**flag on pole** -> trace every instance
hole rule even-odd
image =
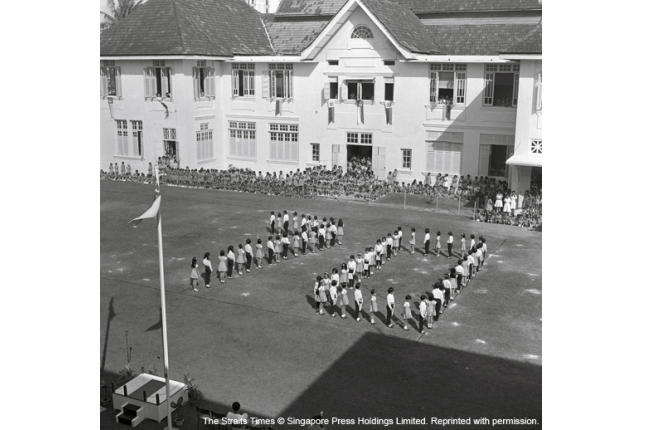
[[[161,199],[161,195],[158,195],[150,208],[144,213],[140,216],[130,221],[129,223],[134,223],[135,228],[143,219],[156,218],[159,211]]]

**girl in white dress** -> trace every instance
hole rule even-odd
[[[512,215],[514,215],[517,208],[517,196],[515,192],[516,191],[512,191],[510,198],[511,199],[510,206],[511,211]]]
[[[376,290],[372,288],[371,292],[370,305],[370,320],[371,324],[375,324],[375,321],[374,316],[377,311],[378,313],[378,307],[376,297]]]
[[[500,192],[499,191],[496,195],[496,200],[494,205],[495,209],[496,212],[500,212],[502,210],[503,204],[503,200],[502,202],[503,196],[504,195]]]
[[[440,231],[437,231],[437,234],[435,248],[436,257],[439,257],[441,249],[441,242]]]
[[[193,257],[192,260],[191,264],[190,285],[192,287],[193,291],[198,291],[197,287],[198,285],[198,281],[199,275],[197,272],[197,268],[198,266],[196,257]]]
[[[410,253],[413,254],[415,253],[416,239],[415,235],[416,235],[414,226],[411,229],[411,235],[409,243],[410,245]]]
[[[412,318],[409,301],[411,300],[411,296],[410,295],[406,295],[404,304],[403,305],[403,312],[401,316],[404,325],[403,329],[407,331],[409,330],[408,325],[408,319]]]
[[[224,279],[226,275],[227,264],[226,260],[227,260],[226,254],[224,250],[221,250],[218,258],[219,262],[218,269],[218,276],[220,280],[221,284],[225,282]]]
[[[239,275],[243,275],[244,274],[243,269],[245,261],[246,261],[245,256],[245,252],[242,244],[239,244],[237,252],[236,265],[237,263],[237,271]]]
[[[256,249],[256,266],[259,270],[260,269],[262,268],[261,264],[264,257],[263,247],[261,238],[257,240]]]
[[[342,245],[343,238],[344,234],[344,223],[342,219],[339,219],[338,221],[337,232],[337,239],[338,245]]]
[[[507,214],[510,214],[511,208],[511,200],[509,196],[507,194],[504,198],[503,212]]]

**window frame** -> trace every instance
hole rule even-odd
[[[373,146],[373,139],[374,133],[366,133],[358,131],[347,131],[346,134],[346,144],[355,145],[360,145]]]
[[[412,170],[411,167],[411,161],[412,149],[406,148],[402,148],[401,150],[402,158],[401,169],[404,170]],[[407,157],[407,162],[406,160]]]
[[[375,99],[375,79],[370,80],[366,80],[347,79],[345,82],[345,86],[347,89],[347,96],[346,100],[355,102],[360,101],[366,102],[367,101],[374,103]],[[363,99],[363,85],[364,83],[372,85],[372,97],[369,99]],[[349,84],[357,84],[356,94],[356,98],[350,98]]]
[[[144,98],[151,101],[157,98],[169,98],[172,102],[173,98],[172,94],[173,84],[173,74],[172,67],[165,65],[165,60],[153,60],[153,67],[146,67],[143,69],[144,79]]]
[[[252,122],[236,121],[228,121],[229,139],[229,157],[247,160],[257,160],[257,134],[256,123]],[[234,144],[232,139],[236,139]],[[232,150],[235,145],[235,151]],[[247,157],[244,152],[248,153]]]
[[[453,87],[452,100],[450,104],[455,105],[465,106],[466,101],[467,83],[467,63],[430,63],[430,103],[439,103],[439,93],[440,73],[453,73]]]
[[[532,154],[541,155],[543,154],[542,145],[542,139],[531,139],[530,144],[530,153]]]
[[[197,67],[193,67],[193,82],[194,100],[200,100],[204,99],[211,100],[215,98],[216,89],[215,80],[215,68],[207,66],[206,60],[197,60]]]
[[[394,93],[395,89],[394,82],[394,78],[392,77],[384,77],[384,98],[383,96],[384,101],[387,101],[394,102]],[[391,96],[388,100],[388,85],[391,85]]]
[[[425,167],[427,172],[434,172],[460,176],[464,165],[463,161],[464,149],[464,137],[462,133],[428,132],[425,141],[425,158],[426,156]],[[453,154],[458,152],[459,171],[449,170],[445,164],[448,160],[445,154],[450,151],[450,159],[451,169],[456,161],[457,156]],[[433,153],[432,166],[429,162],[429,152]],[[440,160],[442,166],[437,166]],[[430,148],[432,145],[432,151]]]
[[[131,134],[132,142],[133,156],[138,157],[144,157],[143,127],[143,120],[130,120],[130,125],[132,130]]]
[[[127,157],[130,157],[129,150],[129,146],[130,140],[129,135],[128,120],[115,119],[116,127],[115,126],[117,139],[116,140],[116,155]]]
[[[484,107],[492,107],[517,108],[519,91],[519,84],[520,64],[508,63],[501,64],[486,64],[484,70],[484,88],[482,100]],[[495,81],[498,73],[513,74],[513,86],[511,100],[511,106],[507,106],[495,105]]]
[[[270,98],[287,99],[294,99],[293,90],[293,63],[269,63],[269,94]],[[280,79],[282,82],[282,96],[277,96],[277,84]],[[281,77],[277,78],[279,74]]]
[[[203,162],[213,160],[216,158],[214,154],[213,135],[213,129],[210,128],[210,123],[206,122],[207,123],[200,123],[200,129],[196,131],[196,162]],[[206,147],[207,151],[204,151]]]
[[[269,160],[272,162],[285,162],[287,163],[299,161],[299,124],[269,123]],[[285,155],[288,151],[290,155],[288,159]]]
[[[359,24],[353,28],[350,37],[350,39],[374,39],[373,34],[371,30],[368,26],[363,24]]]
[[[101,81],[101,97],[105,99],[110,98],[122,98],[121,70],[120,66],[115,66],[115,62],[112,60],[104,60],[103,65],[100,69]],[[111,87],[110,82],[114,80],[114,94],[111,94],[110,87]]]
[[[311,143],[311,156],[312,162],[315,162],[320,163],[320,143]]]
[[[232,63],[232,71],[231,75],[232,83],[232,98],[242,97],[246,97],[250,98],[255,97],[255,63]],[[241,89],[242,94],[240,94],[240,85]]]

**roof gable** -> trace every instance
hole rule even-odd
[[[169,55],[232,56],[237,54],[260,55],[274,55],[260,15],[256,10],[239,0],[150,0],[140,6],[130,15],[109,29],[101,33],[101,56],[144,56]]]

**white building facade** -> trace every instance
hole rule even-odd
[[[467,53],[443,48],[438,36],[445,27],[455,31],[453,21],[463,20],[470,31],[474,25],[488,29],[490,17],[462,17],[454,12],[415,11],[403,2],[380,0],[353,0],[343,3],[328,0],[330,11],[325,15],[290,11],[304,1],[283,2],[271,21],[238,0],[229,3],[261,21],[268,40],[258,53],[194,52],[173,52],[155,44],[149,55],[142,51],[133,54],[125,48],[129,35],[115,26],[115,35],[101,40],[101,168],[107,170],[109,163],[130,164],[133,171],[147,172],[148,165],[164,155],[175,159],[180,168],[226,169],[230,165],[266,172],[288,172],[316,165],[345,167],[352,156],[371,156],[374,173],[383,180],[389,171],[398,170],[400,182],[424,179],[425,173],[506,178],[515,191],[524,191],[533,166],[541,166],[541,57],[517,58],[519,54],[500,55],[499,51]],[[541,18],[541,7],[530,11],[515,11],[514,20],[526,23],[522,29],[533,28]],[[143,20],[132,27],[144,25],[144,9],[135,18]],[[172,0],[150,0],[145,6]],[[419,36],[405,39],[410,32]]]

